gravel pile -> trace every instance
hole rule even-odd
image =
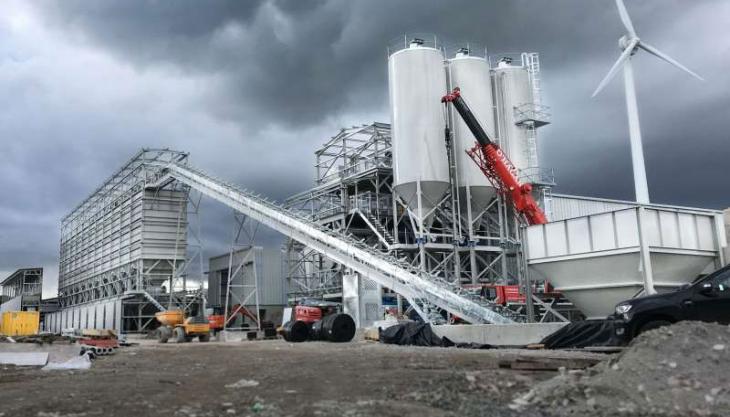
[[[730,326],[695,322],[681,322],[672,326],[652,330],[637,337],[623,353],[612,359],[584,371],[561,371],[559,376],[541,383],[525,394],[515,398],[510,407],[514,410],[540,410],[547,415],[564,416],[730,416]]]

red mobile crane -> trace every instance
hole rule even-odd
[[[525,217],[527,223],[531,225],[548,223],[544,213],[532,196],[532,185],[528,183],[520,184],[517,175],[517,170],[498,145],[491,140],[461,96],[458,86],[451,93],[444,96],[441,101],[446,105],[452,103],[477,141],[472,149],[466,151],[497,190],[504,195],[509,195],[516,210]]]

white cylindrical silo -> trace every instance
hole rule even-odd
[[[511,61],[503,60],[497,66],[494,76],[496,95],[497,113],[500,126],[500,145],[518,170],[523,170],[529,167],[534,168],[536,164],[533,160],[531,167],[530,155],[532,151],[528,133],[525,127],[516,125],[515,109],[519,109],[522,106],[533,103],[532,88],[528,71],[524,66],[511,65]]]
[[[495,139],[495,129],[494,108],[489,64],[486,58],[470,55],[468,49],[462,49],[448,62],[448,70],[450,90],[456,87],[460,88],[461,94],[484,129],[491,138]],[[465,201],[468,187],[472,210],[481,210],[497,193],[488,180],[472,159],[467,155],[466,150],[472,148],[475,144],[476,140],[458,113],[453,113],[453,122],[454,148],[460,196],[461,200]],[[466,205],[462,203],[462,210],[466,210]]]
[[[443,53],[439,49],[424,46],[422,41],[414,40],[405,48],[391,54],[388,59],[394,182],[394,191],[401,197],[423,222],[428,227],[431,217],[430,213],[433,208],[443,197],[449,188],[449,178],[448,161],[445,148],[444,131],[445,122],[441,98],[446,92],[447,87]]]

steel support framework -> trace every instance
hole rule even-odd
[[[323,226],[346,235],[351,235],[365,242],[374,249],[406,261],[413,267],[456,284],[515,283],[521,279],[519,226],[511,208],[500,198],[496,198],[484,206],[472,205],[470,189],[463,195],[461,204],[469,209],[454,212],[450,192],[440,201],[432,202],[434,222],[431,228],[422,228],[416,215],[401,198],[394,197],[390,126],[384,123],[375,123],[342,130],[315,152],[317,177],[314,188],[291,197],[286,202],[286,206],[301,213]],[[309,296],[340,298],[342,275],[348,272],[346,268],[303,246],[289,242],[287,246],[290,299]]]
[[[419,312],[424,319],[431,320],[425,313],[435,309],[441,309],[474,323],[490,322],[500,324],[513,322],[513,314],[490,302],[438,277],[411,267],[408,263],[373,249],[362,241],[324,227],[293,211],[272,203],[261,197],[197,170],[179,163],[159,164],[160,169],[156,180],[149,182],[146,188],[155,189],[175,181],[185,184],[251,218],[317,251],[333,261],[404,296]]]
[[[59,303],[61,309],[98,301],[120,299],[124,302],[122,329],[130,332],[145,331],[152,322],[153,312],[173,305],[188,308],[200,301],[196,294],[189,294],[184,283],[188,267],[188,252],[195,248],[195,242],[188,244],[188,213],[197,214],[197,209],[189,207],[190,189],[183,184],[171,182],[154,190],[145,189],[145,185],[157,175],[159,163],[187,164],[187,153],[165,149],[143,149],[62,219],[59,277]]]
[[[238,314],[243,316],[254,307],[253,318],[249,317],[255,322],[257,330],[261,330],[259,295],[258,284],[259,280],[255,258],[254,245],[259,223],[249,221],[247,216],[234,210],[233,217],[235,225],[229,252],[227,274],[225,278],[226,282],[226,291],[224,305],[224,331],[246,331],[250,329],[245,324],[242,316],[241,325],[236,327],[231,324]],[[252,283],[247,283],[246,270],[247,265],[251,265],[251,273]],[[244,249],[250,249],[240,259],[236,259],[236,253]],[[248,222],[249,230],[245,229]]]

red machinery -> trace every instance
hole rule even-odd
[[[547,223],[546,216],[532,196],[532,184],[520,184],[517,175],[517,171],[502,150],[488,136],[460,94],[460,90],[457,86],[451,93],[444,96],[441,101],[446,105],[451,102],[477,140],[474,147],[467,152],[496,189],[502,194],[510,197],[516,210],[526,218],[527,223],[531,225]]]
[[[519,285],[491,284],[464,284],[463,287],[478,291],[479,295],[488,299],[499,305],[518,304],[524,304],[526,301],[526,296],[522,293]],[[545,280],[542,284],[532,284],[532,293],[543,299],[557,298],[561,298],[562,294],[556,290]]]
[[[316,321],[321,320],[323,316],[323,312],[321,308],[312,306],[298,305],[294,307],[292,321],[301,321],[305,323],[310,324]]]
[[[245,317],[249,317],[253,321],[257,323],[258,319],[256,315],[250,311],[245,307],[238,304],[234,304],[229,314],[228,321],[223,314],[213,314],[208,316],[208,320],[211,330],[215,333],[222,330],[239,314]]]
[[[346,314],[340,312],[341,304],[319,300],[306,300],[302,303],[293,307],[291,319],[282,325],[281,332],[284,339],[289,342],[303,342],[307,340],[319,340],[339,343],[348,342],[355,336],[356,326],[353,318]]]

